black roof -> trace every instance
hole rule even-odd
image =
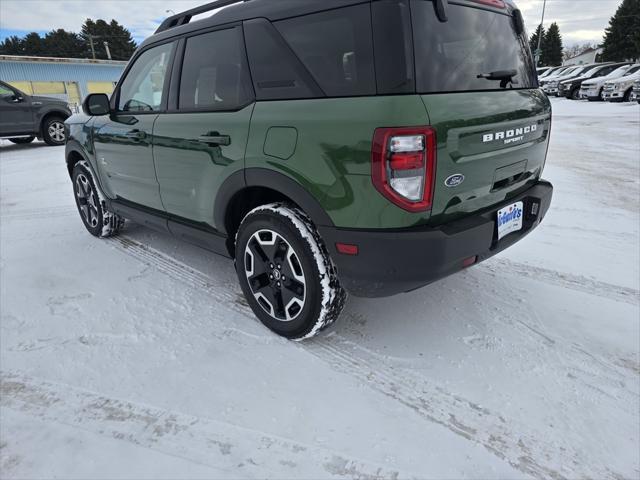
[[[265,18],[273,21],[347,6],[370,2],[372,0],[248,0],[236,3],[221,10],[207,18],[200,19],[190,23],[160,31],[143,42],[141,47],[179,35],[203,29],[222,25],[235,23],[254,18]],[[183,14],[179,14],[174,17],[177,19]]]

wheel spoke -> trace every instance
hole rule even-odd
[[[254,297],[263,310],[276,320],[286,322],[295,320],[303,310],[306,299],[306,280],[297,254],[286,239],[280,234],[270,230],[260,230],[253,235],[246,245],[245,250],[245,273],[249,286]]]

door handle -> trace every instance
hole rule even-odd
[[[133,130],[127,133],[126,132],[125,137],[135,140],[141,140],[145,139],[147,135],[146,132],[138,130]]]
[[[221,135],[217,132],[211,132],[197,138],[198,141],[212,146],[227,146],[231,145],[231,137],[228,135]]]

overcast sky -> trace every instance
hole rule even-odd
[[[31,31],[44,32],[56,28],[62,28],[72,31],[79,31],[83,21],[87,18],[115,19],[130,30],[138,42],[152,34],[169,10],[179,12],[206,3],[210,0],[0,0],[0,40],[12,35],[23,35]],[[545,18],[545,27],[554,21],[559,23],[565,46],[587,42],[600,42],[610,18],[615,12],[622,0],[547,0],[547,12]],[[516,2],[523,12],[529,32],[533,31],[539,23],[542,11],[543,0],[521,0]]]

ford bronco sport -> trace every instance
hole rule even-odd
[[[383,297],[414,290],[485,260],[519,241],[540,224],[551,203],[552,185],[542,180],[551,126],[551,106],[538,83],[520,12],[509,0],[372,0],[238,1],[223,0],[170,17],[136,52],[110,100],[104,95],[90,95],[83,104],[84,114],[68,119],[67,165],[81,217],[88,231],[99,238],[117,234],[128,218],[234,259],[239,280],[251,309],[268,328],[289,339],[309,338],[337,320],[348,292],[356,296]],[[191,17],[216,9],[212,16],[197,21]]]

